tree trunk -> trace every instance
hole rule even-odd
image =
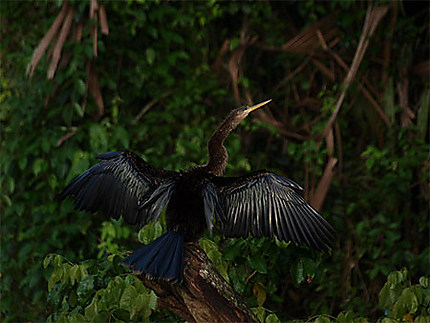
[[[189,322],[259,322],[240,297],[218,272],[203,250],[195,243],[189,243],[185,245],[184,256],[184,280],[182,284],[172,283],[162,280],[157,280],[149,279],[144,275],[139,275],[139,277],[145,285],[156,293],[158,297],[158,306],[167,309],[180,316]]]

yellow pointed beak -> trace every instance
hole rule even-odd
[[[250,107],[248,107],[249,112],[251,112],[267,104],[273,100],[271,99],[268,100],[263,102]]]

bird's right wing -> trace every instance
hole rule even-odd
[[[325,250],[333,246],[335,232],[332,227],[302,196],[303,189],[295,182],[287,178],[282,177],[274,173],[262,170],[240,177],[214,177],[205,189],[205,211],[207,219],[210,212],[221,222],[221,229],[226,236],[233,237],[246,237],[251,234],[257,237],[264,235],[270,237],[276,236],[282,240],[303,243],[320,250]]]
[[[73,195],[75,203],[75,209],[93,212],[101,211],[106,215],[118,219],[122,214],[126,222],[130,224],[145,224],[150,221],[155,221],[163,210],[170,197],[175,183],[174,178],[177,173],[156,168],[149,164],[132,152],[127,150],[116,152],[110,152],[99,155],[100,162],[73,180],[61,193],[60,198],[65,198]]]

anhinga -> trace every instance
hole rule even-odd
[[[122,261],[135,271],[144,273],[151,277],[159,277],[169,280],[181,282],[183,278],[183,254],[184,242],[194,241],[199,238],[207,226],[211,233],[216,218],[223,234],[227,237],[267,236],[271,237],[276,236],[282,240],[305,244],[319,250],[326,250],[332,247],[335,233],[330,224],[302,197],[303,189],[294,181],[265,170],[260,170],[241,177],[221,177],[226,167],[228,156],[223,143],[231,131],[252,111],[257,109],[271,101],[269,100],[250,107],[243,107],[233,110],[212,135],[208,143],[209,159],[207,164],[179,172],[163,170],[150,165],[131,151],[110,152],[99,155],[100,162],[72,181],[62,192],[62,198],[74,195],[75,209],[93,212],[99,211],[118,220],[121,214],[127,223],[144,225],[150,221],[156,221],[168,202],[166,213],[167,233],[135,252]]]

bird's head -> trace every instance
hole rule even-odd
[[[236,109],[231,112],[228,119],[237,121],[234,123],[238,124],[248,116],[252,111],[256,110],[261,107],[272,101],[272,99],[269,99],[269,100],[262,102],[252,106],[247,106],[241,107]]]
[[[218,129],[213,133],[208,143],[209,155],[209,161],[207,166],[210,172],[217,176],[221,176],[224,171],[225,167],[227,163],[228,155],[226,150],[223,145],[224,141],[233,129],[244,119],[249,115],[249,113],[265,105],[272,100],[268,100],[261,103],[251,106],[247,106],[236,109],[230,112],[226,119],[222,122]]]

